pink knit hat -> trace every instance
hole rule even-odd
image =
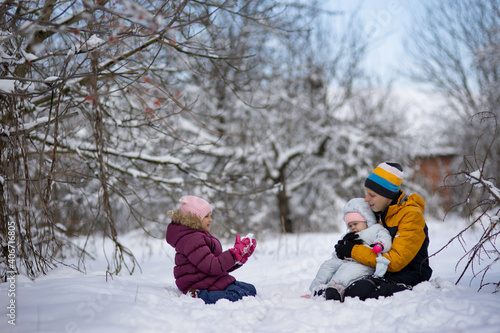
[[[366,219],[360,213],[356,212],[349,212],[345,214],[344,220],[348,225],[350,222],[357,221],[365,221],[366,223]]]
[[[180,199],[181,204],[180,211],[183,213],[190,213],[195,215],[201,219],[202,221],[205,216],[212,211],[211,205],[205,200],[195,196],[185,196]]]

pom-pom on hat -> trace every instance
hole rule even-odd
[[[180,199],[181,204],[180,211],[183,213],[187,213],[194,214],[202,220],[206,215],[212,211],[211,205],[205,200],[195,196],[185,196]]]
[[[365,182],[365,187],[370,189],[382,196],[391,199],[398,197],[400,188],[404,177],[404,173],[402,168],[400,164],[388,162],[385,162],[378,165],[375,169],[368,177]]]

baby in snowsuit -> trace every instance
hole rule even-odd
[[[377,264],[375,268],[359,263],[350,258],[343,260],[338,258],[334,250],[331,259],[325,261],[321,266],[309,288],[311,292],[314,296],[324,295],[326,299],[334,299],[343,302],[344,298],[344,289],[353,282],[363,277],[373,275],[381,277],[386,273],[388,264],[390,263],[388,259],[380,255],[389,251],[392,245],[392,239],[388,231],[381,224],[377,223],[375,215],[367,202],[362,198],[353,198],[344,207],[343,211],[344,215],[344,219],[350,231],[342,239],[350,239],[359,244],[371,247],[373,252],[379,254],[377,258]]]
[[[250,235],[241,239],[237,234],[235,246],[223,252],[220,241],[210,233],[212,207],[208,202],[201,198],[194,196],[186,196],[181,199],[180,209],[167,212],[173,221],[167,227],[166,242],[176,249],[174,275],[177,287],[185,294],[189,294],[194,297],[201,298],[207,304],[212,304],[223,298],[232,301],[236,301],[246,296],[256,296],[256,290],[254,286],[248,283],[238,281],[229,273],[242,266],[254,252],[256,245],[256,240]]]

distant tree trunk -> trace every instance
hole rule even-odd
[[[278,192],[278,206],[280,214],[280,219],[283,233],[292,233],[294,230],[293,226],[293,222],[290,216],[290,212],[289,201],[286,190],[286,186],[282,183]]]

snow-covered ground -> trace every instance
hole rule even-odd
[[[162,332],[174,333],[207,332],[357,332],[434,332],[445,333],[468,332],[481,333],[500,332],[500,294],[492,294],[493,288],[478,291],[479,279],[471,281],[470,273],[456,286],[459,273],[455,271],[455,265],[464,252],[459,243],[453,243],[444,251],[431,258],[434,273],[431,281],[419,285],[412,291],[401,292],[392,297],[365,301],[349,298],[343,303],[318,299],[304,299],[299,296],[308,292],[308,287],[321,263],[329,257],[340,233],[275,236],[259,240],[256,252],[246,265],[232,274],[239,280],[254,284],[258,291],[257,297],[246,298],[234,303],[222,300],[214,305],[205,305],[202,300],[183,295],[176,289],[172,273],[174,252],[164,241],[147,239],[133,232],[123,239],[132,249],[141,263],[142,271],[131,276],[126,274],[106,278],[104,258],[87,263],[87,275],[66,267],[60,267],[33,281],[21,276],[16,279],[15,298],[8,297],[9,283],[0,284],[1,315],[0,332],[91,332],[95,333]],[[431,241],[431,253],[442,247],[463,225],[459,221],[437,222],[429,222]],[[16,326],[10,326],[7,307],[10,299],[15,299]],[[487,276],[491,282],[500,281],[500,267],[495,267]],[[475,243],[474,235],[466,237],[469,246]],[[222,244],[226,250],[232,244]]]

